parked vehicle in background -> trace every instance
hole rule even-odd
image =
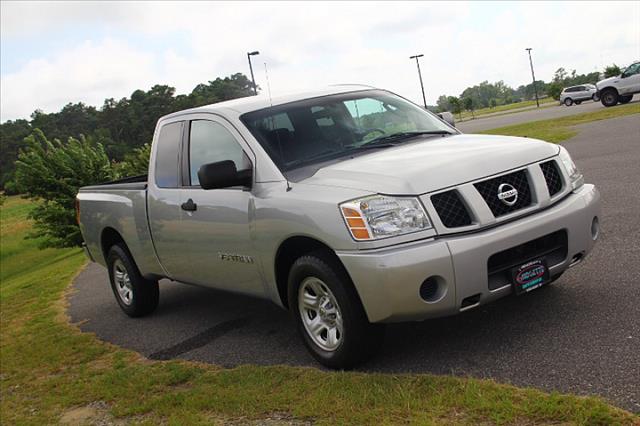
[[[600,98],[602,104],[607,107],[614,106],[618,103],[625,104],[631,101],[635,93],[640,93],[640,62],[635,62],[629,66],[618,76],[611,77],[600,81],[596,84]]]
[[[580,105],[582,101],[588,100],[592,100],[596,102],[599,100],[596,86],[592,84],[583,84],[585,85],[580,85],[568,87],[563,90],[560,95],[560,103],[566,106],[570,106],[574,104]]]
[[[341,86],[307,93],[270,98],[255,96],[174,113],[159,119],[154,136],[148,176],[82,188],[77,196],[79,221],[88,257],[107,267],[115,299],[126,314],[137,317],[151,313],[158,305],[158,280],[162,278],[265,298],[289,310],[305,345],[318,361],[331,368],[350,368],[369,357],[384,341],[384,323],[421,320],[457,314],[512,294],[523,294],[556,280],[565,270],[583,261],[595,244],[599,233],[600,196],[595,186],[586,183],[565,148],[535,139],[489,135],[464,135],[435,115],[391,92],[358,86]]]

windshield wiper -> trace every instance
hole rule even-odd
[[[423,131],[401,132],[396,133],[389,135],[384,135],[376,138],[360,146],[361,148],[369,146],[375,146],[379,144],[385,144],[423,135],[451,135],[455,133],[445,130],[434,130],[432,131]]]

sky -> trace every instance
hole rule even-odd
[[[128,97],[135,89],[148,89],[155,84],[175,86],[177,93],[188,93],[198,84],[239,72],[249,75],[246,52],[258,50],[261,54],[253,57],[256,82],[266,94],[268,87],[273,95],[341,83],[360,83],[388,89],[421,104],[422,100],[415,62],[409,56],[422,53],[421,66],[427,101],[433,105],[440,94],[458,95],[467,87],[485,80],[492,82],[502,80],[513,88],[532,81],[526,48],[531,46],[536,78],[549,81],[558,67],[585,73],[600,70],[610,63],[625,65],[640,59],[640,2],[470,2],[419,2],[397,3],[375,2],[214,2],[16,2],[0,2],[0,121],[28,117],[36,109],[53,113],[69,102],[81,102],[100,107],[105,99]]]

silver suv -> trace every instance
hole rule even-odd
[[[582,101],[588,100],[592,100],[595,102],[599,101],[599,97],[596,86],[592,84],[585,84],[565,88],[561,93],[560,98],[560,103],[566,106],[570,106],[574,104],[580,105]]]

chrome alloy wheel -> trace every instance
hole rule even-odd
[[[116,289],[118,293],[119,298],[124,304],[128,306],[132,304],[133,300],[133,291],[132,286],[129,275],[123,263],[120,259],[116,259],[113,265],[113,275]]]
[[[326,284],[316,277],[308,277],[302,282],[298,295],[298,306],[302,322],[307,333],[316,345],[326,351],[336,351],[342,342],[343,334],[343,323],[341,311],[335,297]]]

